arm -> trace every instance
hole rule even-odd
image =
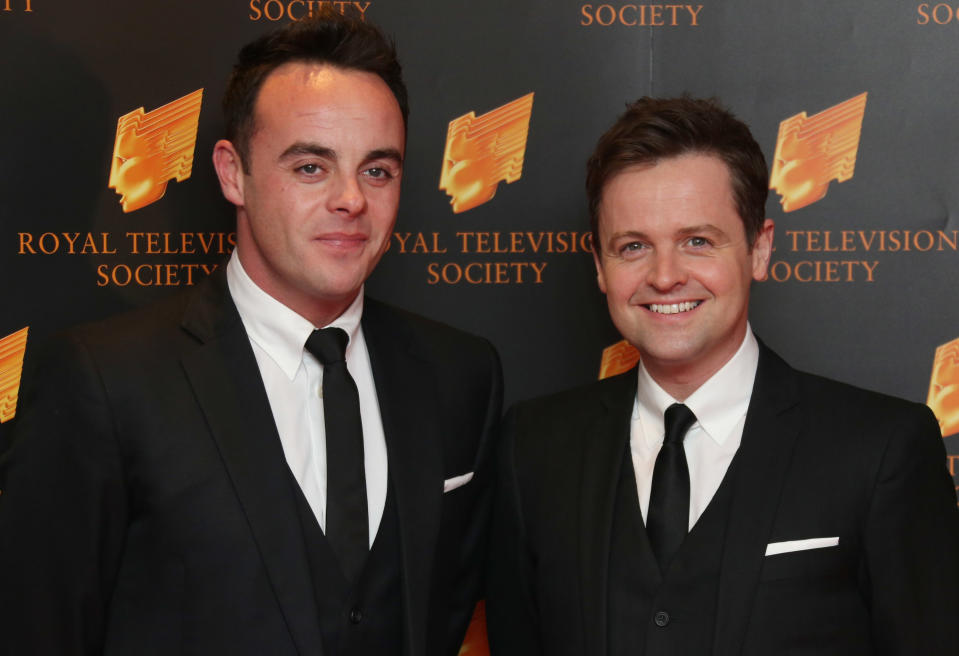
[[[487,391],[486,402],[473,479],[468,484],[478,490],[474,508],[469,517],[469,524],[461,544],[462,552],[459,559],[459,582],[452,587],[455,598],[450,605],[449,633],[445,643],[445,653],[454,656],[460,652],[464,637],[483,589],[483,566],[489,538],[489,524],[492,503],[497,429],[501,418],[503,389],[501,364],[497,353],[493,346],[484,340],[487,360],[485,371],[488,381],[484,387]]]
[[[46,653],[63,655],[100,653],[106,616],[119,562],[126,522],[127,505],[114,426],[104,391],[90,355],[77,339],[63,338],[39,355],[24,377],[24,391],[11,445],[0,459],[0,607],[0,654]]]
[[[498,475],[493,513],[493,525],[489,555],[487,590],[487,618],[491,653],[495,656],[511,655],[522,656],[535,656],[544,652],[540,639],[541,634],[533,587],[534,563],[527,547],[522,506],[515,465],[516,413],[515,408],[508,413],[503,423],[503,435],[498,462]]]
[[[867,516],[864,537],[868,586],[875,643],[880,653],[901,655],[926,654],[959,654],[959,520],[954,485],[945,467],[945,452],[938,427],[932,414],[925,407],[891,427]]]

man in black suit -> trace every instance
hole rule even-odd
[[[765,279],[773,242],[773,221],[764,218],[768,179],[765,160],[746,126],[712,101],[644,98],[632,105],[599,142],[589,162],[587,179],[598,280],[616,327],[642,354],[639,368],[579,389],[517,405],[507,416],[491,546],[487,609],[493,655],[607,655],[946,655],[959,653],[959,514],[936,421],[928,408],[796,371],[753,336],[747,320],[750,281]]]
[[[0,652],[6,654],[359,654],[456,654],[479,591],[491,492],[487,464],[501,403],[501,374],[497,354],[488,342],[363,297],[363,284],[386,249],[398,210],[408,102],[394,48],[376,27],[331,12],[265,36],[242,49],[224,100],[228,138],[215,145],[214,162],[225,197],[237,207],[237,246],[227,267],[191,292],[132,314],[69,331],[33,360],[11,449],[0,464]]]

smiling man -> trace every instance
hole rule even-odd
[[[241,51],[225,96],[226,139],[216,142],[213,159],[224,196],[237,208],[236,248],[227,266],[188,294],[122,317],[68,331],[31,362],[12,447],[0,463],[0,653],[27,654],[456,655],[479,592],[491,493],[488,461],[502,400],[499,359],[488,342],[366,298],[362,288],[385,250],[397,217],[405,151],[407,95],[393,46],[376,27],[331,11],[256,40]]]
[[[712,100],[642,98],[601,138],[589,162],[587,182],[597,276],[615,326],[641,353],[641,364],[630,372],[579,389],[517,405],[507,416],[495,513],[487,608],[493,655],[776,655],[959,654],[959,514],[936,421],[928,408],[795,371],[754,336],[747,321],[751,282],[765,279],[773,244],[774,222],[764,218],[768,179],[764,157],[746,126]]]

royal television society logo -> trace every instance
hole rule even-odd
[[[453,213],[462,213],[485,203],[493,198],[500,182],[512,183],[521,179],[534,95],[530,93],[478,117],[472,111],[453,120],[449,124],[440,179],[439,188],[450,196]]]
[[[959,433],[959,337],[940,346],[936,349],[927,400],[927,404],[937,417],[943,437]]]
[[[29,327],[26,327],[0,339],[0,423],[4,423],[14,418],[16,409]]]
[[[600,380],[623,373],[628,371],[637,365],[640,359],[640,353],[634,346],[624,339],[604,349],[602,354],[599,373],[598,377]]]
[[[170,180],[183,181],[191,176],[203,92],[202,88],[149,112],[140,107],[119,118],[108,186],[120,195],[120,203],[125,213],[136,211],[162,198]]]
[[[784,120],[780,123],[769,187],[779,194],[784,212],[790,212],[803,208],[824,198],[832,179],[841,183],[853,178],[867,96],[864,92],[812,116],[802,112]]]

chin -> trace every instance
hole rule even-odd
[[[668,342],[646,343],[638,340],[638,349],[646,359],[657,362],[665,366],[682,366],[696,360],[699,349],[696,345],[685,342]]]

